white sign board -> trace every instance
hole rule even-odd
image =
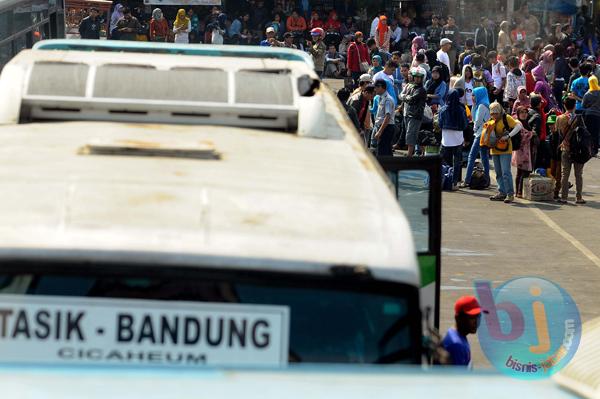
[[[289,340],[289,307],[276,306],[113,299],[98,299],[75,297],[0,295],[0,363],[73,364],[144,366],[171,366],[188,367],[211,366],[238,366],[279,367],[287,364]]]
[[[206,6],[215,6],[213,5],[221,6],[222,2],[221,0],[144,0],[144,4],[153,5],[158,5],[181,6],[199,6],[197,5]]]

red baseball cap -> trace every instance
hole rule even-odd
[[[488,313],[482,309],[478,301],[477,301],[476,297],[472,296],[461,296],[455,303],[455,314],[458,315],[462,313],[472,316],[476,316],[483,312]]]

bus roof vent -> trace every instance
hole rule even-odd
[[[91,52],[25,50],[9,63],[0,77],[0,88],[7,87],[21,101],[0,113],[0,124],[37,121],[105,121],[174,124],[204,124],[275,130],[311,137],[328,138],[323,115],[324,100],[318,89],[306,92],[306,81],[318,82],[317,76],[302,63],[292,67],[290,62],[278,60],[241,59],[237,62],[225,62],[221,65],[215,62],[218,58],[198,59],[168,55],[148,54],[144,57],[131,58],[126,53],[97,53]],[[23,84],[10,82],[20,80]],[[4,101],[0,93],[0,103]]]
[[[600,398],[600,318],[596,318],[584,324],[582,330],[582,334],[579,346],[575,355],[567,365],[558,373],[553,377],[559,384],[585,398],[594,399]]]
[[[209,160],[219,160],[221,156],[212,145],[205,143],[167,143],[152,141],[121,140],[114,142],[95,141],[80,148],[79,153],[81,155],[123,156],[175,158],[198,159]]]

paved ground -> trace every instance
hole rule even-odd
[[[586,164],[584,171],[584,198],[589,202],[582,206],[547,203],[532,203],[522,200],[510,205],[492,202],[488,198],[494,191],[475,191],[443,192],[442,287],[441,330],[444,331],[453,324],[453,303],[459,296],[473,293],[472,284],[475,279],[490,280],[497,284],[518,276],[541,276],[556,282],[569,292],[578,304],[583,321],[600,316],[600,200],[600,159],[593,159]],[[490,367],[475,339],[472,343],[474,367]]]
[[[489,196],[495,194],[493,190],[479,191],[463,190],[456,192],[443,192],[442,286],[440,330],[444,333],[453,323],[453,304],[458,297],[473,293],[473,280],[491,280],[494,287],[507,280],[522,276],[540,276],[556,282],[569,292],[577,303],[584,322],[600,315],[600,159],[594,158],[587,163],[584,170],[584,198],[589,202],[583,206],[548,203],[532,203],[521,199],[510,205],[488,201]],[[477,337],[471,339],[474,367],[479,368],[491,367],[480,349]],[[335,91],[343,86],[343,81],[326,79],[325,83]]]

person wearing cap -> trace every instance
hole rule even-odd
[[[323,28],[315,28],[310,31],[312,40],[307,42],[308,52],[312,55],[314,64],[315,66],[315,70],[320,77],[322,77],[324,72],[325,62],[325,54],[327,50],[326,46],[323,41],[324,33]]]
[[[366,86],[370,84],[373,84],[373,80],[371,75],[367,73],[360,75],[360,76],[358,80],[358,87],[356,88],[352,94],[352,96],[361,93],[362,89]]]
[[[403,104],[404,125],[406,133],[406,142],[408,149],[408,157],[414,156],[415,147],[417,144],[417,139],[423,119],[424,111],[427,99],[427,93],[422,84],[426,74],[422,67],[411,68],[412,82],[408,84],[399,97],[400,100]]]
[[[449,52],[452,46],[452,41],[446,38],[440,39],[440,50],[436,53],[437,60],[443,63],[447,66],[452,76],[454,74],[454,70],[451,66],[451,64],[448,52]]]
[[[260,42],[260,46],[267,47],[274,46],[274,44],[273,43],[277,41],[275,37],[276,36],[276,32],[274,28],[274,27],[271,26],[266,29],[266,39],[265,39]]]
[[[293,49],[297,49],[297,46],[293,43],[294,39],[293,34],[290,32],[286,32],[283,36],[283,42],[279,42],[278,45],[280,47],[290,48]]]
[[[471,348],[467,336],[470,334],[476,334],[480,320],[483,311],[477,299],[473,296],[461,296],[455,303],[455,327],[450,327],[442,341],[443,348],[450,354],[452,365],[459,366],[471,366]]]
[[[347,76],[352,77],[355,83],[356,83],[361,75],[368,72],[368,66],[371,64],[368,47],[363,41],[363,33],[357,30],[354,41],[349,46],[347,52],[346,62]]]

